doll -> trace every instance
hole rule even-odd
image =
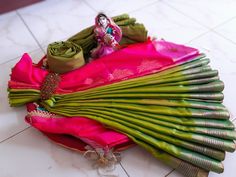
[[[122,32],[120,28],[109,18],[104,14],[103,13],[99,13],[95,19],[95,24],[94,33],[98,44],[96,48],[92,50],[91,51],[91,57],[94,58],[98,58],[107,55],[120,48],[119,44],[119,40],[120,42],[122,36]]]

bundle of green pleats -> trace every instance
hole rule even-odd
[[[112,18],[115,23],[121,28],[122,32],[122,38],[120,42],[121,45],[126,45],[139,42],[143,42],[147,40],[147,31],[144,26],[145,25],[137,23],[135,18],[130,18],[128,14],[123,14]],[[94,26],[91,26],[81,31],[68,39],[68,41],[72,42],[80,46],[83,50],[84,56],[86,60],[89,58],[91,50],[96,47],[97,43],[94,39],[95,38],[94,33]]]
[[[226,108],[222,105],[224,84],[219,79],[217,71],[212,69],[208,64],[209,60],[204,55],[200,55],[194,59],[185,63],[163,71],[149,75],[123,81],[78,92],[61,95],[54,94],[51,99],[40,102],[50,112],[72,117],[73,116],[84,116],[95,120],[111,128],[126,134],[135,142],[150,152],[157,158],[168,164],[174,168],[178,169],[187,176],[196,176],[203,177],[207,176],[209,171],[213,171],[219,173],[223,172],[223,167],[222,162],[225,157],[225,152],[233,152],[235,148],[234,140],[236,139],[236,133],[234,130],[234,126],[229,119],[230,115]],[[30,90],[24,91],[17,89],[9,89],[9,101],[12,106],[17,106],[30,102],[40,100],[39,91],[35,90]]]

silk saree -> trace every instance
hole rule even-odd
[[[196,176],[203,177],[208,176],[209,170],[218,173],[223,173],[223,161],[225,157],[225,152],[234,152],[236,135],[233,124],[229,119],[229,113],[222,103],[224,84],[220,79],[217,70],[212,69],[209,65],[210,60],[203,54],[194,48],[161,40],[149,39],[145,41],[126,45],[124,48],[102,57],[72,71],[59,74],[44,68],[42,64],[47,55],[37,64],[33,64],[29,55],[25,53],[12,70],[9,86],[9,102],[11,106],[20,106],[36,101],[45,111],[30,111],[25,120],[36,128],[45,133],[64,136],[66,134],[80,139],[94,148],[99,147],[106,149],[128,147],[133,142],[150,152],[153,156],[187,176]],[[86,132],[90,126],[92,131]],[[82,124],[88,127],[83,129]]]

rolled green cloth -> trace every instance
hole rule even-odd
[[[84,65],[85,64],[85,60],[84,60],[82,48],[78,45],[74,43],[69,41],[64,41],[66,42],[60,41],[62,42],[55,42],[53,43],[48,45],[47,52],[47,63],[50,71],[52,71],[56,73],[65,73],[71,71],[80,67]]]
[[[125,13],[123,14],[112,17],[112,20],[115,22],[125,20],[130,18],[128,14]]]
[[[144,26],[145,25],[141,24],[136,23],[136,24],[121,26],[120,27],[122,31],[122,38],[120,42],[121,45],[126,44],[130,44],[139,42],[143,42],[147,40],[147,31]]]
[[[136,19],[134,18],[128,18],[130,19],[126,19],[118,21],[115,23],[119,26],[121,26],[134,25],[136,23]]]

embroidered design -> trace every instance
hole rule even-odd
[[[139,65],[137,69],[138,71],[138,73],[140,73],[155,69],[159,67],[159,63],[157,61],[153,60],[143,60],[141,64],[140,63],[140,67]]]
[[[112,72],[113,73],[109,75],[109,80],[111,80],[124,79],[126,77],[133,75],[133,72],[131,70],[125,69],[116,69]]]
[[[45,118],[57,117],[56,116],[56,115],[47,111],[39,110],[32,110],[34,111],[28,112],[28,115],[26,115],[31,117],[34,116],[39,116]]]
[[[91,85],[93,83],[93,79],[89,78],[86,78],[85,82],[84,80],[84,84],[89,85]]]
[[[182,174],[184,174],[186,176],[192,177],[196,177],[200,170],[198,167],[192,165],[180,160],[179,162],[179,166],[175,169],[179,169],[177,170],[182,172]]]
[[[60,76],[56,73],[48,73],[48,74],[45,78],[40,90],[41,91],[40,96],[42,100],[46,100],[50,98],[56,90],[57,87],[60,81]]]

